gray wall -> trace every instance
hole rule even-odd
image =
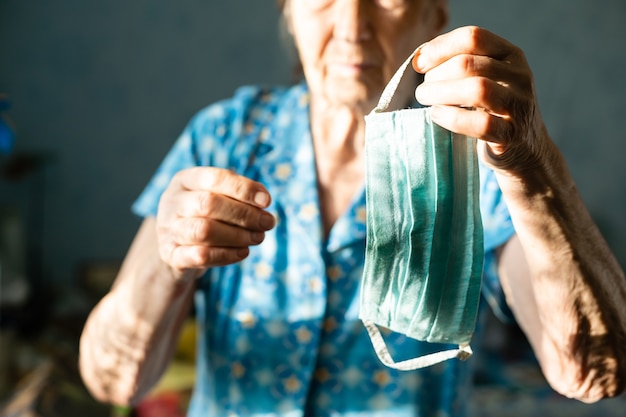
[[[212,101],[229,96],[237,86],[247,83],[277,83],[289,78],[289,69],[279,40],[278,17],[272,0],[187,1],[175,2],[146,0],[124,1],[112,0],[96,2],[78,0],[42,1],[0,0],[0,90],[10,94],[13,104],[10,114],[18,129],[16,151],[43,152],[47,158],[42,212],[43,231],[32,239],[41,239],[44,284],[55,283],[71,284],[76,276],[76,269],[83,260],[115,260],[123,256],[139,223],[129,207],[192,114]],[[8,192],[24,194],[30,205],[34,199],[24,188],[39,190],[39,181],[27,177],[20,188],[12,186]],[[7,186],[1,199],[7,200]]]
[[[453,15],[451,26],[474,24],[484,26],[522,47],[533,70],[542,113],[552,137],[565,155],[585,202],[623,267],[626,263],[626,164],[623,157],[626,152],[626,134],[623,123],[626,119],[626,80],[624,76],[626,65],[626,2],[622,0],[604,0],[600,3],[587,0],[511,0],[507,1],[485,0],[451,0]]]
[[[285,82],[289,80],[289,64],[279,40],[276,12],[272,0],[185,1],[171,2],[152,0],[86,2],[77,0],[42,1],[0,0],[0,91],[9,93],[14,104],[10,115],[18,127],[17,150],[46,154],[48,161],[43,169],[45,186],[38,202],[41,225],[34,238],[41,243],[44,283],[73,284],[78,263],[90,259],[121,259],[139,223],[128,208],[190,116],[207,103],[228,96],[240,84]],[[486,26],[524,48],[534,70],[542,111],[554,138],[566,156],[585,200],[622,264],[626,266],[626,167],[622,157],[626,147],[622,125],[626,115],[622,102],[626,97],[626,84],[621,74],[626,66],[626,4],[621,0],[603,0],[601,8],[586,0],[509,0],[451,0],[452,26],[471,23]],[[40,191],[30,180],[19,186],[0,185],[1,200],[14,198],[34,199],[24,188]]]

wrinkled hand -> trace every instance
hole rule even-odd
[[[271,214],[264,210],[270,203],[270,196],[263,185],[224,169],[208,167],[197,167],[184,170],[175,175],[159,202],[157,221],[157,236],[160,255],[164,262],[179,271],[194,270],[201,272],[212,266],[219,266],[238,262],[249,255],[249,246],[261,243],[264,239],[266,231],[274,227],[275,219]]]
[[[484,160],[494,167],[517,173],[533,168],[547,157],[550,141],[538,109],[533,82],[533,77],[523,52],[517,47],[487,30],[475,27],[463,27],[442,35],[423,45],[413,59],[413,66],[416,71],[424,74],[424,81],[414,92],[419,103],[432,106],[431,117],[434,122],[451,131],[480,139],[479,143]]]

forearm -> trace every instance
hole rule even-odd
[[[195,286],[194,278],[177,279],[169,268],[162,263],[152,244],[145,245],[151,234],[150,224],[144,224],[132,246],[111,292],[101,300],[88,318],[80,342],[80,370],[85,383],[95,397],[102,401],[118,404],[128,404],[137,401],[157,382],[171,358],[181,326],[189,311]]]
[[[528,274],[521,274],[517,271],[503,271],[508,300],[522,327],[528,335],[547,378],[556,389],[565,395],[587,401],[593,401],[619,393],[624,387],[626,375],[626,310],[623,303],[626,298],[626,281],[622,270],[596,227],[582,201],[560,152],[549,152],[551,159],[535,166],[521,175],[513,175],[504,171],[496,171],[499,183],[508,205],[528,266]],[[548,146],[555,146],[548,140]]]

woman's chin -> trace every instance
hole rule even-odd
[[[364,113],[368,112],[375,107],[380,95],[382,92],[384,85],[376,85],[369,80],[363,80],[362,77],[356,78],[345,77],[327,78],[324,88],[324,94],[326,99],[330,105],[345,106],[360,108]]]

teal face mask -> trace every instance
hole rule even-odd
[[[368,331],[375,349],[382,362],[391,367],[406,370],[424,367],[452,358],[466,359],[472,354],[469,344],[475,327],[479,300],[484,255],[482,225],[479,207],[479,171],[476,153],[476,140],[450,132],[432,122],[427,108],[385,112],[412,55],[396,73],[381,96],[378,106],[366,118],[366,180],[367,244],[360,302],[360,317]],[[377,325],[425,342],[458,344],[460,348],[445,351],[397,363],[391,358]]]

